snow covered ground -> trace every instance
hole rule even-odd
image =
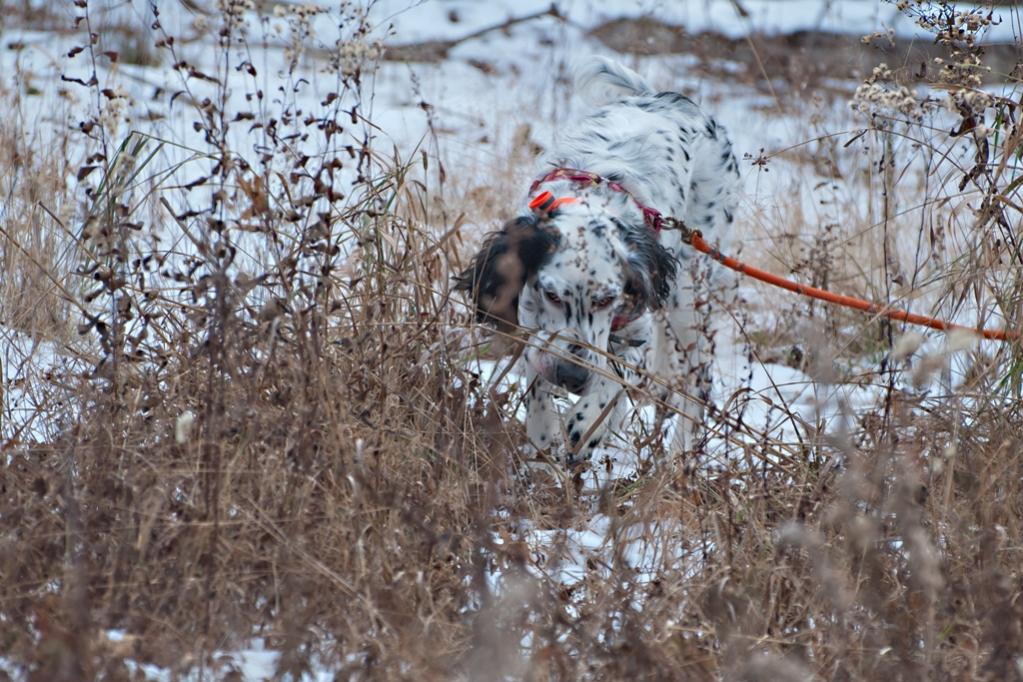
[[[704,100],[729,130],[739,156],[788,147],[808,138],[805,116],[765,111],[765,95],[737,83],[711,81],[692,73],[692,56],[668,55],[639,58],[612,54],[586,32],[602,20],[625,16],[652,16],[694,32],[712,30],[734,38],[755,31],[771,34],[807,30],[832,31],[856,36],[890,28],[899,36],[916,37],[922,32],[890,4],[861,0],[740,0],[748,16],[739,15],[733,0],[608,2],[568,0],[557,5],[565,20],[545,16],[457,44],[440,63],[384,63],[367,83],[363,110],[374,123],[378,149],[394,146],[405,159],[421,148],[440,156],[455,184],[497,194],[496,203],[510,212],[534,170],[528,163],[506,164],[527,129],[526,140],[543,146],[586,105],[566,96],[572,65],[594,52],[623,59],[665,89],[681,89]],[[719,340],[715,399],[721,404],[736,391],[746,390],[744,421],[770,439],[793,445],[798,440],[791,413],[826,432],[848,412],[873,404],[883,390],[876,382],[824,384],[794,368],[775,362],[747,362],[746,342],[735,327],[725,322]],[[548,0],[452,1],[381,0],[372,6],[370,38],[389,44],[458,38],[515,17],[542,12],[550,6]],[[81,37],[28,31],[4,40],[24,43],[24,49],[0,51],[1,70],[37,90],[35,120],[25,120],[25,126],[55,127],[74,123],[81,97],[55,77],[60,72],[80,77],[83,63],[65,57]],[[137,128],[169,142],[157,162],[165,168],[188,160],[202,144],[192,129],[193,112],[180,103],[166,117],[152,120],[155,87],[171,92],[180,82],[169,66],[106,65],[102,65],[101,82],[124,89],[130,100],[117,134]],[[0,334],[0,359],[3,363],[3,439],[42,437],[36,428],[31,377],[61,363],[61,350],[12,331]],[[567,585],[583,579],[587,558],[607,556],[612,538],[610,518],[593,510],[579,527],[552,530],[523,527],[518,531],[538,555],[558,546],[559,564],[538,569],[553,572]],[[793,164],[775,163],[769,172],[746,162],[743,215],[749,216],[773,203],[779,193],[802,187],[807,211],[818,211],[818,177]],[[216,69],[212,18],[192,12],[179,3],[163,3],[161,20],[171,33],[196,38],[180,48],[203,69]],[[287,30],[280,20],[251,18],[252,61],[271,79],[282,67]],[[298,105],[313,111],[337,80],[309,53],[300,71],[308,83],[294,96]],[[251,650],[224,653],[245,680],[272,677],[277,655],[254,644]],[[689,562],[688,556],[667,556],[637,531],[626,553],[627,561],[642,574],[664,561]],[[856,130],[844,102],[824,102],[818,112],[829,130]],[[636,471],[635,454],[610,449],[601,455],[613,461],[610,477],[627,477]],[[330,45],[338,18],[328,13],[315,18],[312,45]],[[151,22],[148,3],[138,0],[117,11],[142,28]],[[724,466],[736,446],[719,438],[710,442],[708,464]],[[1012,41],[1016,32],[1011,13],[988,34],[989,41]],[[245,109],[244,86],[232,90],[231,110]],[[484,232],[491,225],[470,215],[468,231]],[[151,679],[167,679],[165,670],[140,668]],[[760,290],[743,286],[743,299],[756,301]],[[770,314],[758,306],[749,319]],[[597,477],[590,489],[607,483],[607,477]],[[181,176],[195,175],[186,165]]]
[[[61,424],[75,416],[60,401],[59,395],[49,388],[55,384],[61,384],[74,373],[84,369],[77,353],[54,342],[32,337],[26,333],[0,326],[0,378],[2,389],[2,410],[0,414],[0,437],[6,448],[19,443],[29,443],[54,437]]]
[[[891,28],[898,36],[926,39],[927,34],[909,18],[898,11],[895,4],[872,0],[701,0],[568,0],[556,3],[560,13],[581,27],[590,27],[602,21],[624,17],[651,17],[665,23],[684,27],[690,33],[713,31],[731,37],[741,37],[753,32],[764,34],[784,34],[807,30],[839,33],[859,36]],[[545,0],[529,0],[483,3],[472,0],[443,0],[439,2],[410,2],[406,0],[384,0],[374,5],[372,16],[377,26],[393,25],[401,43],[456,37],[477,28],[503,22],[509,17],[542,12],[552,5]],[[1007,21],[991,29],[984,39],[991,42],[1014,41],[1014,28],[1010,13],[1006,12]],[[957,8],[966,11],[985,6],[981,4],[957,3]],[[459,23],[449,21],[452,11],[459,16]]]

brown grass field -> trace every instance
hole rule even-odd
[[[149,31],[151,46],[99,23],[93,1],[75,1],[76,27],[28,2],[12,5],[7,25],[62,25],[79,43],[61,87],[80,97],[75,126],[36,128],[30,79],[4,91],[0,132],[0,319],[5,337],[0,476],[0,663],[0,680],[135,680],[156,665],[171,679],[244,679],[241,671],[216,658],[260,638],[278,657],[275,680],[327,671],[337,680],[1023,680],[1023,356],[1019,343],[981,345],[956,337],[917,349],[908,328],[752,287],[741,332],[752,362],[791,364],[821,387],[858,382],[876,387],[878,398],[869,408],[844,406],[826,427],[779,403],[799,437],[786,443],[745,423],[713,467],[699,452],[672,459],[657,445],[631,439],[649,463],[634,475],[593,492],[580,486],[585,473],[524,471],[516,391],[486,385],[473,360],[505,356],[509,346],[476,324],[450,282],[482,237],[467,224],[492,224],[509,206],[471,182],[436,149],[408,155],[358,137],[370,124],[356,108],[378,54],[357,20],[343,28],[336,89],[312,112],[289,112],[287,95],[242,109],[226,92],[256,92],[261,66],[222,59],[222,71],[204,73],[162,26]],[[906,10],[936,19],[933,46],[945,65],[901,66],[863,86],[856,98],[862,135],[829,136],[828,124],[807,119],[805,139],[742,163],[748,175],[785,165],[831,178],[833,225],[792,194],[745,207],[745,229],[768,247],[743,251],[757,264],[807,282],[975,322],[1021,329],[1023,184],[1020,68],[984,76],[1007,84],[1004,96],[987,96],[978,77],[985,51],[969,37],[977,28],[943,4],[911,2]],[[118,128],[118,93],[92,76],[121,58],[176,65],[179,78],[150,113],[154,122],[184,108],[202,148],[174,151],[188,162],[170,166],[144,119]],[[558,530],[583,528],[597,511],[608,519],[605,543],[569,582],[559,568],[574,561]],[[231,55],[248,39],[241,26],[247,3],[231,0],[207,18],[218,50]],[[534,157],[519,144],[490,176],[527,177]],[[814,61],[789,116],[829,87]],[[653,569],[639,571],[627,556],[638,541],[658,548]],[[899,90],[910,81],[929,85],[929,101]],[[523,528],[551,531],[552,542],[538,546]],[[751,66],[750,86],[772,87]]]

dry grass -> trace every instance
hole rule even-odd
[[[0,121],[0,165],[5,170],[0,178],[0,229],[3,241],[0,287],[0,325],[38,338],[63,341],[73,334],[73,308],[60,284],[67,281],[74,253],[73,238],[53,226],[53,220],[39,205],[44,201],[58,214],[67,212],[66,178],[74,175],[74,161],[70,159],[66,138],[51,142],[44,133],[36,128],[37,119],[26,120],[27,112],[33,112],[33,101],[24,101],[17,91],[3,96],[3,108],[14,113]]]
[[[247,162],[227,144],[235,112],[218,97],[189,96],[209,155],[185,167],[190,189],[152,180],[162,157],[148,155],[157,142],[101,125],[106,109],[82,114],[97,124],[71,141],[92,153],[93,174],[81,176],[67,148],[36,153],[28,130],[3,126],[6,209],[0,306],[5,325],[60,338],[68,319],[78,326],[81,372],[45,383],[47,436],[30,438],[6,422],[0,483],[0,652],[30,680],[132,679],[128,662],[157,664],[180,676],[204,666],[237,680],[213,655],[261,637],[280,654],[278,674],[298,676],[319,664],[339,679],[464,679],[1021,680],[1019,643],[1023,640],[1023,422],[1020,418],[1018,347],[975,353],[969,376],[946,396],[903,388],[898,375],[941,371],[945,358],[891,357],[892,332],[862,344],[884,354],[874,378],[886,386],[881,402],[822,435],[806,426],[804,445],[786,449],[769,439],[733,443],[722,468],[670,462],[593,494],[518,467],[523,430],[512,417],[517,396],[488,388],[472,370],[481,330],[448,294],[450,277],[477,235],[461,234],[456,216],[480,207],[481,190],[455,185],[439,201],[421,166],[350,143],[360,135],[349,109],[360,93],[360,71],[349,71],[314,119],[285,122],[269,105],[239,125],[262,124],[263,159]],[[979,197],[1006,197],[1005,213],[969,221],[965,204],[931,213],[934,225],[987,244],[983,255],[927,261],[927,275],[967,276],[1015,322],[1019,260],[1009,247],[1017,235],[1019,191],[1007,174],[975,176]],[[780,255],[800,276],[889,296],[894,261],[819,264],[795,247]],[[585,561],[582,579],[568,581],[559,569],[575,561],[564,529],[580,528],[596,510],[608,517],[607,549]],[[850,190],[835,209],[873,226],[877,207]],[[845,343],[846,324],[821,329],[822,347],[865,353]],[[1001,127],[1008,157],[1019,150],[1017,111]],[[290,133],[306,134],[323,155],[295,155]],[[872,165],[832,148],[844,174]],[[843,236],[825,231],[805,238],[829,252]],[[212,75],[244,90],[254,82],[226,70]],[[651,550],[653,570],[636,570],[635,551]],[[230,2],[221,47],[236,39]],[[929,170],[943,183],[961,178],[944,165]],[[52,297],[52,303],[29,305],[24,292]],[[185,90],[203,78],[182,67]],[[549,530],[551,541],[535,543],[535,530]],[[930,145],[959,144],[934,133]],[[167,63],[182,59],[165,46]]]

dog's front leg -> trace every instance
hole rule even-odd
[[[526,374],[528,388],[524,401],[526,412],[526,419],[527,435],[531,445],[539,452],[548,451],[555,452],[554,448],[560,443],[561,427],[557,408],[550,390],[551,386],[546,380],[531,369],[527,369]]]
[[[618,354],[620,361],[613,361],[607,371],[611,376],[594,374],[591,384],[570,411],[567,425],[569,461],[591,459],[594,450],[603,443],[607,434],[619,431],[626,415],[625,387],[637,385],[642,378],[635,370],[644,366],[646,348],[634,347]]]
[[[622,383],[600,376],[593,378],[589,387],[579,398],[570,411],[566,425],[568,440],[566,447],[569,463],[576,461],[590,459],[594,451],[603,441],[605,435],[620,421],[623,411],[620,404],[624,390]]]

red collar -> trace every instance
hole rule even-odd
[[[612,319],[611,332],[617,332],[638,318],[638,316],[633,316],[621,314],[615,314]]]
[[[556,180],[566,180],[586,186],[593,186],[604,184],[611,190],[624,193],[630,197],[643,214],[645,224],[651,229],[660,233],[663,221],[662,214],[655,209],[643,204],[619,182],[607,179],[595,173],[582,170],[559,167],[546,174],[532,183],[529,194],[533,194],[542,184]],[[546,192],[537,196],[529,203],[530,209],[548,211],[552,210],[562,203],[566,203],[572,199],[565,197],[554,199],[550,192]]]

